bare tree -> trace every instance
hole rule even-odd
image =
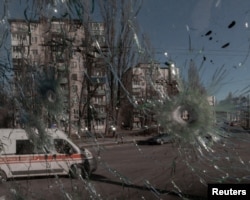
[[[105,68],[109,88],[106,95],[108,100],[107,113],[107,120],[111,118],[113,122],[119,126],[124,123],[129,126],[131,126],[132,111],[132,100],[130,92],[131,82],[131,69],[137,63],[138,59],[142,54],[142,50],[140,46],[135,19],[141,7],[141,1],[110,0],[106,1],[99,1],[99,5],[105,29],[104,33],[106,48],[104,49],[97,38],[91,34],[91,29],[89,25],[92,20],[91,15],[93,11],[93,2],[87,0],[79,1],[67,1],[64,12],[58,13],[59,17],[67,19],[69,23],[74,19],[78,19],[84,28],[84,41],[77,46],[71,45],[75,41],[69,41],[67,37],[67,32],[62,30],[62,44],[58,41],[52,40],[49,45],[57,50],[61,47],[63,55],[68,52],[68,56],[71,50],[80,52],[85,62],[82,68],[82,86],[78,95],[79,113],[78,127],[81,128],[83,119],[90,130],[93,117],[93,110],[91,110],[91,100],[100,84],[93,83],[91,79],[91,73],[95,60],[88,55],[91,53],[98,53],[100,57],[102,57],[104,61],[103,65]],[[45,19],[54,18],[53,10],[49,12],[46,5],[50,5],[52,9],[54,1],[50,0],[44,0],[42,1],[35,1],[36,15]],[[69,119],[69,126],[71,126],[71,118]],[[69,101],[71,101],[72,96],[69,96]],[[69,105],[69,112],[71,111],[70,103]],[[68,89],[71,89],[69,82]],[[29,16],[26,16],[28,22]],[[36,16],[30,16],[33,18]],[[70,90],[69,94],[72,94]]]
[[[140,53],[139,38],[136,31],[136,22],[135,20],[141,6],[140,1],[112,0],[108,0],[106,1],[99,1],[102,18],[105,24],[105,35],[108,51],[105,53],[107,69],[107,73],[109,86],[110,101],[108,107],[108,111],[109,119],[112,119],[114,123],[120,127],[122,125],[126,125],[131,126],[131,114],[129,110],[132,110],[131,97],[127,88],[131,75],[130,71],[133,66],[137,63]]]
[[[186,89],[190,90],[195,91],[201,94],[202,95],[206,95],[207,92],[206,89],[201,81],[198,69],[197,68],[194,61],[192,60],[190,60],[190,62],[188,72],[188,82],[187,86],[190,87]]]

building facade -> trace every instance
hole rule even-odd
[[[65,126],[67,130],[72,133],[82,127],[91,127],[88,123],[94,124],[91,126],[96,130],[105,128],[105,113],[106,95],[104,91],[106,87],[105,74],[105,70],[101,59],[96,52],[96,45],[101,48],[105,42],[103,35],[104,27],[104,23],[91,22],[84,26],[79,20],[53,20],[41,19],[36,21],[14,20],[9,20],[11,33],[12,56],[14,76],[15,90],[28,79],[30,79],[29,83],[35,82],[35,75],[40,72],[44,72],[45,76],[49,76],[49,79],[53,79],[60,83],[60,92],[63,103],[63,112],[57,121],[50,120],[48,126],[57,123],[61,126]],[[32,88],[24,94],[27,96],[36,96]],[[28,87],[34,87],[30,83]],[[17,126],[20,120],[16,120]]]
[[[141,128],[141,127],[153,125],[157,125],[157,122],[155,118],[155,113],[152,111],[155,109],[148,109],[149,111],[143,110],[143,106],[149,105],[153,105],[155,102],[159,102],[166,98],[170,96],[177,95],[178,91],[177,79],[179,78],[179,69],[173,66],[172,67],[168,66],[163,66],[158,63],[140,63],[135,67],[133,68],[132,83],[132,94],[135,101],[137,105],[134,110],[133,119],[133,127]]]
[[[83,25],[79,20],[54,20],[40,19],[40,20],[28,22],[24,20],[10,20],[12,53],[15,88],[17,91],[19,85],[25,82],[28,77],[30,89],[24,95],[34,98],[36,92],[32,89],[35,82],[35,73],[42,72],[47,76],[48,82],[59,82],[63,111],[57,118],[50,117],[47,121],[49,127],[55,124],[66,129],[71,134],[77,132],[81,129],[93,132],[104,132],[110,124],[107,114],[109,97],[109,91],[107,77],[107,62],[104,55],[106,50],[104,32],[105,27],[103,23],[95,22],[90,22]],[[146,111],[140,108],[146,105],[152,105],[156,101],[160,101],[167,97],[176,95],[178,91],[177,79],[179,78],[179,70],[174,65],[162,66],[158,63],[140,63],[126,72],[126,80],[122,80],[122,84],[131,95],[131,99],[123,100],[119,108],[122,119],[121,125],[125,128],[139,128],[156,124],[155,115],[154,110]],[[46,89],[45,93],[46,98],[53,102],[55,97],[54,89],[45,84]],[[120,97],[127,99],[125,94]],[[134,106],[132,102],[136,102]],[[18,124],[20,120],[16,120]]]

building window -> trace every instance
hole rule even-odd
[[[35,44],[37,43],[37,37],[32,37],[31,40],[32,43]]]
[[[137,80],[133,80],[133,85],[136,86],[140,86],[140,81]]]
[[[73,92],[77,92],[78,90],[78,86],[76,85],[72,85],[72,90]]]
[[[103,104],[105,102],[104,97],[94,97],[94,103],[97,104]]]
[[[33,61],[33,65],[35,66],[38,66],[38,61]]]
[[[21,41],[26,41],[27,39],[27,35],[25,34],[16,34],[15,37],[16,40]]]
[[[23,52],[25,51],[25,47],[21,46],[14,46],[11,48],[14,50],[12,51],[16,53]]]
[[[37,28],[38,24],[31,24],[30,28],[31,30],[32,31],[33,31]]]
[[[18,34],[14,34],[13,32],[12,36],[12,40],[15,41],[19,40],[18,39]]]
[[[38,55],[38,51],[39,50],[35,49],[33,50],[32,51],[33,56],[34,55]]]
[[[71,68],[72,67],[73,68],[77,68],[77,62],[72,62]]]
[[[77,74],[72,74],[71,76],[71,80],[73,80],[77,81]]]
[[[98,113],[104,113],[105,111],[105,107],[101,107],[97,108]]]

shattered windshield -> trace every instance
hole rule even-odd
[[[250,2],[246,0],[239,1],[229,0],[209,0],[205,1],[191,0],[102,0],[2,0],[0,5],[0,152],[12,152],[0,157],[0,199],[173,199],[207,199],[209,184],[250,184],[250,161],[248,156],[250,121],[249,77],[250,31]],[[66,155],[58,155],[48,151],[43,155],[26,152],[29,145],[25,145],[25,141],[30,141],[36,150],[49,145],[48,129],[59,134],[59,139],[71,140],[78,146],[85,149],[83,156],[79,148]],[[21,148],[25,153],[19,155],[16,150]],[[157,137],[162,134],[167,134],[162,137]]]

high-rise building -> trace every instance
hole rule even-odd
[[[178,94],[178,88],[177,81],[179,78],[179,69],[174,66],[163,66],[158,63],[140,63],[133,68],[132,77],[132,94],[135,102],[140,106],[137,107],[142,107],[142,105],[147,105],[152,104],[157,101],[160,101],[169,96],[172,96]],[[146,125],[152,125],[157,123],[155,120],[155,113],[151,111],[144,112],[140,109],[134,109],[133,122],[133,127],[142,127]]]
[[[12,55],[14,76],[15,90],[18,90],[18,85],[23,84],[29,80],[27,86],[24,86],[25,90],[24,95],[31,98],[35,95],[32,88],[35,81],[35,73],[40,71],[44,73],[49,80],[54,79],[59,81],[60,89],[62,96],[63,115],[62,113],[59,120],[61,124],[67,125],[67,130],[71,132],[78,130],[79,126],[84,127],[93,127],[96,131],[105,128],[105,108],[106,103],[105,84],[105,70],[102,59],[98,57],[97,48],[102,48],[105,42],[103,35],[104,29],[104,24],[97,22],[91,22],[84,26],[79,20],[55,20],[41,19],[36,21],[14,20],[10,20]],[[53,90],[49,85],[45,86],[48,98]],[[53,122],[53,120],[48,122],[49,127]],[[89,125],[90,121],[92,125]]]
[[[104,34],[105,28],[104,23],[100,22],[89,22],[85,24],[78,20],[54,19],[50,20],[43,18],[37,21],[15,20],[9,20],[11,31],[11,40],[15,90],[23,89],[22,93],[24,97],[34,103],[37,91],[33,90],[36,83],[37,73],[43,73],[44,76],[42,85],[44,88],[40,90],[48,101],[54,102],[55,107],[59,105],[55,100],[56,96],[55,92],[56,83],[59,82],[61,106],[63,112],[55,117],[51,116],[47,116],[46,125],[49,126],[56,124],[66,129],[70,134],[79,131],[79,127],[92,132],[104,132],[110,123],[107,115],[110,98],[108,83],[107,62],[105,55],[107,51]],[[126,72],[126,80],[121,80],[124,88],[122,90],[128,92],[133,95],[121,95],[121,104],[114,109],[120,110],[121,125],[130,128],[140,123],[140,126],[155,123],[153,112],[146,115],[133,108],[133,101],[137,102],[141,104],[164,98],[167,95],[174,95],[178,93],[177,83],[175,79],[179,74],[178,68],[171,66],[163,67],[157,63],[140,63]],[[20,123],[20,112],[17,111],[16,124]],[[28,109],[33,109],[35,105],[31,105]],[[54,106],[48,107],[53,110]],[[54,87],[48,84],[55,84]],[[44,111],[40,112],[45,115]]]

